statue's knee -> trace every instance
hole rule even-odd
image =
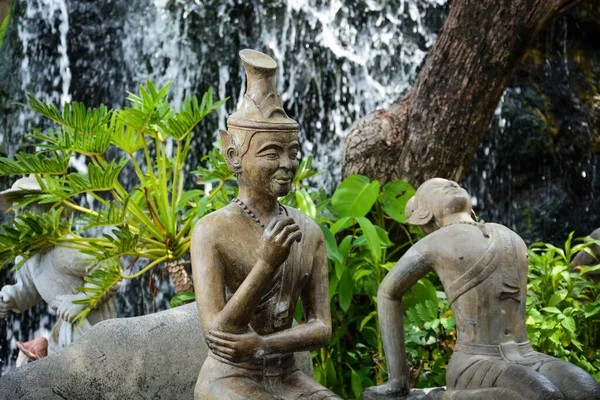
[[[565,398],[562,393],[558,388],[545,388],[538,392],[538,396],[534,398],[536,399],[534,400],[564,400]]]

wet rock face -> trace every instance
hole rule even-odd
[[[594,38],[600,28],[597,4],[583,2],[542,34],[525,57],[501,103],[472,166],[462,183],[476,198],[476,211],[482,219],[502,223],[516,231],[529,243],[541,240],[561,245],[571,231],[576,231],[575,237],[583,236],[600,226],[600,121],[598,112],[600,105],[598,94],[600,75],[599,43]]]

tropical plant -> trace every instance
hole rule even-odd
[[[600,381],[600,333],[597,328],[600,321],[600,284],[586,277],[585,273],[600,270],[600,265],[579,267],[574,271],[571,266],[574,256],[581,251],[591,252],[589,246],[600,241],[589,238],[583,238],[581,243],[573,245],[573,234],[571,232],[562,249],[546,243],[535,243],[530,246],[529,251],[530,264],[528,284],[527,319],[528,336],[536,350],[548,354],[564,359],[583,368]]]
[[[377,312],[377,291],[381,281],[407,248],[421,236],[421,232],[406,225],[404,211],[406,203],[414,194],[414,189],[408,183],[399,180],[388,183],[382,187],[378,181],[371,181],[364,176],[356,175],[345,179],[330,198],[321,190],[305,188],[296,191],[293,196],[296,206],[316,220],[324,233],[329,261],[329,295],[331,303],[333,332],[332,339],[326,347],[314,352],[315,379],[345,398],[359,398],[365,387],[383,383],[387,375]],[[411,384],[436,386],[444,383],[445,371],[449,357],[447,350],[453,344],[454,320],[443,292],[434,285],[438,278],[432,275],[419,281],[403,300],[405,311],[405,337],[411,372]]]
[[[9,22],[11,18],[13,4],[13,0],[10,0],[8,6],[7,14],[6,15],[3,21],[1,21],[0,26],[0,47],[1,47],[5,39],[8,26]]]
[[[206,213],[221,206],[226,181],[235,179],[219,157],[218,147],[205,158],[211,169],[200,167],[196,173],[203,174],[205,183],[220,179],[222,183],[209,193],[198,190],[184,191],[183,165],[191,148],[192,132],[208,114],[222,105],[227,99],[214,102],[211,88],[199,99],[194,96],[186,98],[176,113],[167,101],[168,86],[158,89],[148,80],[146,86],[140,85],[138,95],[129,93],[130,106],[120,110],[110,110],[104,106],[89,108],[81,103],[65,103],[62,111],[29,95],[29,106],[36,112],[54,123],[55,127],[43,132],[37,130],[29,137],[36,141],[37,154],[19,153],[14,160],[0,157],[0,176],[30,174],[34,176],[41,187],[41,191],[26,191],[13,208],[22,210],[32,204],[46,205],[52,212],[39,214],[26,211],[2,227],[0,238],[0,268],[18,256],[23,260],[12,268],[16,269],[35,254],[53,246],[69,247],[91,256],[91,264],[97,265],[86,279],[89,284],[79,289],[88,293],[88,298],[79,302],[88,306],[77,318],[83,319],[109,289],[121,279],[133,279],[161,265],[167,265],[178,293],[190,291],[191,283],[185,268],[186,258],[190,245],[190,233],[194,223]],[[125,273],[120,264],[126,257],[130,267],[142,258],[148,261],[137,273]],[[85,160],[85,172],[77,172],[68,166],[74,157]],[[85,207],[77,203],[84,196],[93,199],[95,207]],[[122,178],[135,176],[135,182],[126,187]],[[91,235],[91,231],[104,233],[99,237]]]

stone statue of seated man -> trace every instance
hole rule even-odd
[[[96,308],[90,312],[82,325],[78,328],[72,324],[73,318],[87,306],[83,304],[73,304],[73,301],[85,299],[87,295],[76,288],[91,285],[82,279],[89,273],[90,264],[85,260],[87,256],[74,249],[56,246],[45,252],[34,255],[19,269],[14,274],[16,284],[3,286],[0,291],[0,318],[4,318],[10,310],[19,313],[24,313],[43,299],[60,318],[52,329],[51,337],[48,341],[48,355],[53,353],[68,345],[87,330],[91,326],[105,319],[114,318],[116,314],[114,298],[118,290],[118,285],[111,289]],[[25,191],[39,191],[41,189],[34,176],[30,176],[16,181],[12,187],[0,194],[0,209],[7,210],[12,204],[14,199],[20,196]],[[27,206],[26,211],[35,209],[38,213],[46,211],[46,205],[35,204]]]
[[[195,391],[195,399],[339,399],[336,395],[299,370],[294,363],[292,352],[318,349],[329,341],[331,334],[331,320],[328,295],[328,277],[326,253],[323,234],[317,224],[298,210],[279,204],[278,197],[288,194],[298,163],[298,124],[287,116],[275,91],[276,62],[263,53],[244,49],[240,53],[247,75],[247,91],[237,112],[227,118],[228,131],[221,131],[223,154],[231,170],[235,172],[239,183],[239,195],[231,204],[202,218],[194,228],[191,247],[194,285],[201,324],[210,351],[199,375]],[[299,298],[302,302],[305,323],[293,327],[295,309]]]
[[[600,399],[600,387],[592,376],[568,362],[534,351],[527,337],[526,324],[526,303],[528,258],[526,245],[518,235],[503,225],[473,221],[469,194],[453,181],[436,178],[424,182],[406,206],[407,222],[420,228],[427,236],[414,245],[398,262],[383,281],[378,291],[378,311],[388,368],[389,379],[387,384],[367,389],[363,398],[400,398],[408,394],[406,357],[403,339],[402,296],[421,278],[431,270],[439,275],[456,320],[457,340],[446,374],[447,391],[430,396],[435,399],[506,399],[510,400],[561,399],[571,400]]]

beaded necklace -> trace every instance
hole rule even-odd
[[[243,201],[238,198],[233,198],[230,202],[237,204],[244,211],[250,216],[250,218],[262,228],[265,229],[265,225],[248,207]],[[278,202],[279,211],[279,215],[282,215],[285,211],[283,206],[279,203]]]

